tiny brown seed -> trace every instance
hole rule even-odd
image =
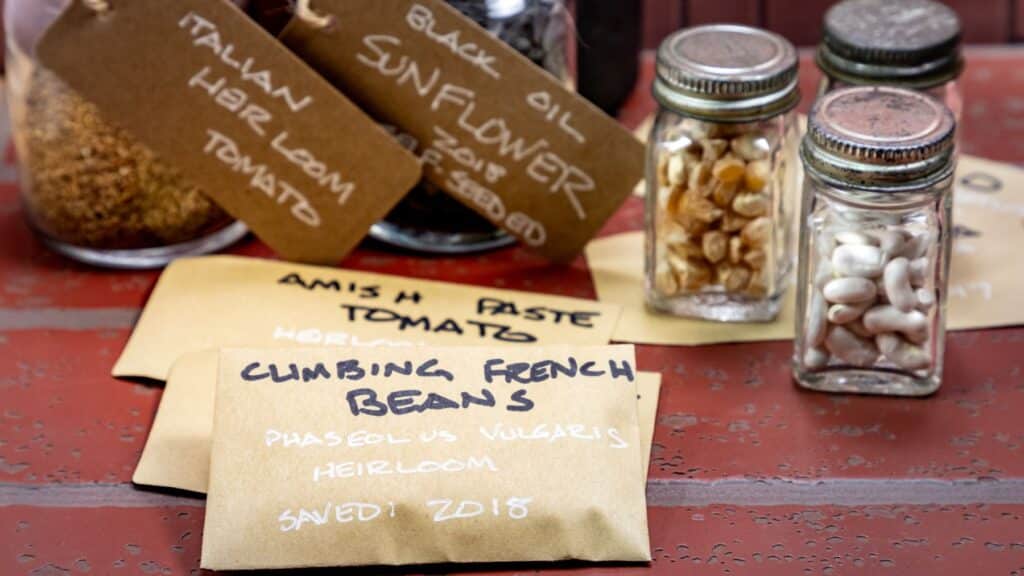
[[[681,258],[687,259],[700,258],[704,257],[704,253],[701,246],[699,246],[688,241],[684,241],[682,242],[673,243],[668,245],[669,250],[675,255]]]
[[[716,182],[713,187],[712,195],[711,196],[716,205],[722,208],[728,208],[733,200],[739,188],[738,182],[730,183],[720,182]]]
[[[663,295],[668,296],[676,294],[679,288],[678,280],[675,273],[667,263],[661,262],[656,268],[655,274],[654,287],[657,292]]]
[[[728,210],[723,216],[721,228],[724,232],[736,232],[742,230],[750,221],[750,219],[740,216]]]
[[[669,157],[667,168],[667,179],[670,186],[682,186],[686,181],[686,164],[682,154],[674,154]]]
[[[734,264],[737,264],[741,262],[743,258],[743,248],[742,239],[738,236],[732,236],[729,240],[729,261]]]
[[[712,263],[716,263],[724,259],[727,253],[727,246],[728,240],[726,234],[720,231],[708,231],[702,237],[703,256]]]
[[[699,162],[690,168],[688,180],[688,190],[701,191],[711,177],[711,173],[710,164],[705,162]]]
[[[751,296],[759,298],[765,297],[768,292],[767,286],[765,278],[765,274],[763,270],[754,270],[752,274],[746,289],[746,293]]]
[[[730,145],[731,151],[741,158],[750,161],[767,158],[769,151],[769,142],[760,134],[751,132],[744,134],[732,139]]]
[[[737,195],[732,202],[732,207],[735,212],[742,216],[752,218],[764,215],[768,209],[768,200],[765,195],[757,193],[743,193]]]
[[[696,260],[689,260],[678,258],[670,258],[669,261],[672,267],[675,271],[679,282],[682,289],[691,291],[700,289],[708,284],[711,278],[711,269],[705,262]]]
[[[738,182],[744,177],[746,169],[745,164],[742,160],[734,156],[725,156],[716,161],[712,168],[712,174],[716,180],[723,182],[730,183]]]
[[[743,256],[743,261],[753,269],[758,270],[763,268],[767,259],[766,253],[762,250],[756,249],[758,250],[751,250]]]
[[[739,292],[747,287],[751,278],[751,271],[743,265],[735,265],[729,264],[722,277],[722,286],[729,292]]]
[[[744,227],[741,234],[744,244],[754,248],[758,248],[766,245],[770,239],[772,228],[772,222],[770,218],[762,216],[753,220]]]
[[[755,192],[760,191],[766,187],[771,177],[771,169],[768,161],[764,160],[752,161],[746,166],[745,179],[745,183],[746,189]]]
[[[729,147],[729,141],[722,139],[711,139],[703,142],[704,146],[702,160],[709,162],[713,162],[722,157],[725,152]]]
[[[702,222],[709,224],[723,217],[724,211],[715,206],[713,202],[705,198],[690,195],[688,190],[687,194],[683,199],[680,205],[679,213],[696,219]]]

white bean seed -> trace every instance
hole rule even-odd
[[[907,242],[906,237],[902,231],[891,229],[878,231],[871,234],[876,237],[881,250],[890,256],[900,255]]]
[[[878,360],[878,353],[873,343],[869,340],[858,336],[842,326],[833,326],[828,332],[825,342],[826,349],[834,356],[843,362],[858,367],[867,367],[872,365]]]
[[[890,305],[880,305],[867,310],[863,316],[863,323],[868,332],[875,335],[888,332],[900,332],[910,337],[917,338],[920,333],[928,331],[928,317],[916,310],[904,313],[894,306]]]
[[[834,324],[846,324],[858,319],[874,303],[871,301],[855,304],[837,304],[833,305],[829,308],[827,317],[829,321]]]
[[[912,345],[899,336],[891,333],[877,335],[875,342],[882,355],[901,368],[908,370],[919,370],[927,368],[931,365],[930,355],[921,347]]]
[[[910,263],[905,257],[899,257],[892,260],[886,265],[883,275],[886,295],[890,303],[903,312],[909,312],[917,306],[917,298],[911,285],[910,274]]]
[[[836,247],[832,254],[831,260],[833,269],[836,274],[842,276],[854,276],[870,278],[881,276],[885,262],[885,257],[883,253],[878,247],[867,245],[859,245],[845,244]]]
[[[911,260],[924,257],[934,239],[934,235],[927,233],[911,234],[910,240],[907,240],[904,246],[897,255],[903,256]]]
[[[867,278],[855,277],[833,279],[824,286],[823,293],[826,299],[830,302],[840,304],[851,304],[871,301],[875,298],[877,291],[875,283]]]
[[[838,232],[835,237],[840,244],[865,245],[878,245],[878,241],[869,235],[858,232],[850,231],[846,231],[842,232]]]

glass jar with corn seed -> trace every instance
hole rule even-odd
[[[817,63],[824,74],[819,89],[819,95],[843,87],[855,85],[877,85],[896,86],[924,92],[940,100],[953,112],[958,123],[962,117],[963,97],[958,79],[964,65],[960,50],[961,27],[957,13],[942,3],[931,0],[845,0],[832,6],[824,18],[824,36],[816,54]]]
[[[781,36],[759,29],[734,25],[709,25],[682,30],[668,37],[659,47],[653,93],[660,106],[649,138],[646,201],[646,301],[652,309],[670,314],[719,321],[770,321],[777,316],[792,268],[794,248],[791,219],[796,183],[795,157],[798,138],[794,109],[799,100],[796,53],[792,45]]]
[[[222,210],[172,166],[166,164],[131,135],[103,118],[98,109],[64,84],[55,74],[36,63],[33,49],[50,23],[54,21],[70,0],[7,0],[3,9],[6,40],[6,78],[13,139],[18,157],[23,205],[29,223],[47,245],[66,256],[95,265],[124,268],[160,267],[176,257],[212,252],[228,246],[246,234],[246,228]]]
[[[941,102],[920,93],[892,87],[851,87],[829,93],[815,103],[801,148],[805,177],[802,209],[794,375],[799,386],[820,391],[915,396],[931,394],[941,386],[945,338],[945,310],[951,242],[952,179],[955,166],[955,117]]]

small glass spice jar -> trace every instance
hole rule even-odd
[[[463,254],[489,250],[513,244],[516,238],[495,227],[487,220],[431,183],[424,181],[410,192],[386,217],[371,228],[370,235],[377,240],[398,247],[426,253],[445,254]],[[570,56],[569,14],[561,0],[445,0],[452,6],[558,79],[568,87],[572,87]],[[405,134],[395,133],[396,137],[416,154],[421,144]]]
[[[6,77],[13,138],[20,165],[21,197],[30,224],[47,245],[66,256],[95,265],[123,268],[145,268],[163,266],[175,257],[213,252],[236,242],[247,232],[244,225],[234,220],[174,168],[166,164],[130,134],[105,120],[96,107],[73,91],[52,72],[35,62],[34,48],[45,30],[57,17],[70,0],[7,0],[3,9],[6,40]],[[102,63],[97,63],[97,73],[102,73]]]
[[[816,53],[816,60],[824,75],[819,88],[819,95],[850,85],[878,85],[895,86],[922,91],[941,100],[952,112],[959,123],[963,106],[963,98],[958,78],[964,65],[960,51],[961,25],[956,13],[946,5],[932,0],[844,0],[831,7],[824,18],[824,38]]]
[[[892,87],[852,87],[831,92],[815,103],[801,148],[805,177],[802,212],[794,374],[799,386],[822,391],[914,396],[931,394],[940,386],[943,364],[946,298],[951,241],[952,180],[955,164],[955,120],[951,111],[938,101],[920,93]]]
[[[793,110],[799,100],[796,53],[792,45],[779,35],[753,28],[734,25],[707,25],[679,31],[666,39],[658,50],[653,94],[660,105],[648,143],[646,207],[646,301],[652,309],[670,314],[720,321],[769,321],[777,316],[792,268],[793,250],[791,216],[795,191],[797,127]]]

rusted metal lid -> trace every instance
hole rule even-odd
[[[961,25],[956,13],[944,4],[930,0],[845,0],[830,8],[824,19],[824,38],[817,51],[817,63],[827,75],[850,84],[874,84],[897,85],[921,89],[937,86],[957,77],[962,69],[963,63],[960,51]]]
[[[792,44],[777,34],[746,26],[723,24],[717,24],[684,29],[671,35],[663,41],[658,51],[653,92],[656,99],[664,106],[683,114],[713,121],[740,122],[770,117],[791,109],[799,102],[796,52]]]
[[[801,156],[809,173],[835,186],[874,189],[890,191],[917,190],[929,186],[950,175],[953,169],[955,121],[952,112],[937,100],[921,93],[894,87],[876,87],[858,86],[838,90],[825,95],[817,101],[809,116],[807,133],[801,145]]]

